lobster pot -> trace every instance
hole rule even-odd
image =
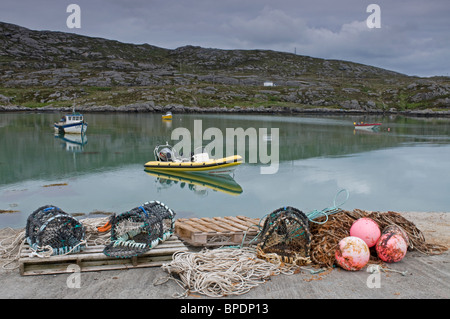
[[[260,234],[259,235],[259,242],[257,246],[258,254],[260,258],[273,260],[274,258],[281,262],[302,265],[310,263],[310,257],[311,235],[309,228],[309,221],[306,215],[301,211],[292,207],[284,207],[276,210],[267,216]]]
[[[127,258],[141,254],[156,246],[170,237],[174,231],[174,219],[175,213],[164,204],[158,201],[152,201],[144,204],[129,211],[112,217],[110,221],[111,225],[111,243],[106,246],[104,250],[104,255],[121,258]]]
[[[47,205],[37,209],[28,217],[25,232],[25,236],[28,243],[33,250],[51,250],[53,255],[60,255],[74,252],[78,252],[85,248],[85,230],[82,224],[72,216],[66,213],[59,208],[51,205]]]

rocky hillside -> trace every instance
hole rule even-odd
[[[10,24],[0,23],[0,110],[16,110],[34,108],[49,110],[56,108],[68,108],[76,103],[78,109],[97,111],[147,111],[171,109],[179,111],[274,111],[343,110],[364,112],[369,111],[393,112],[414,110],[422,112],[448,112],[450,108],[450,78],[417,78],[370,66],[344,61],[328,60],[293,54],[263,50],[225,50],[186,46],[171,50],[148,45],[136,45],[60,32],[36,31]],[[266,81],[274,85],[265,86]]]

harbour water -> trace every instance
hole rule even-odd
[[[178,217],[202,217],[243,215],[259,218],[282,206],[293,206],[305,212],[332,206],[334,197],[342,188],[348,190],[348,200],[343,193],[336,199],[342,208],[382,211],[450,211],[450,118],[417,118],[369,116],[305,116],[221,114],[174,114],[172,121],[163,121],[160,114],[134,113],[108,114],[84,114],[89,125],[86,136],[69,135],[55,136],[52,125],[63,114],[55,113],[1,113],[0,121],[0,227],[24,227],[29,214],[41,206],[51,204],[79,217],[96,216],[96,212],[117,213],[129,210],[151,200],[162,201],[175,211]],[[261,145],[256,149],[248,140],[243,155],[246,161],[238,167],[229,178],[224,179],[201,176],[170,176],[144,171],[144,163],[154,159],[153,150],[157,144],[178,143],[170,138],[175,128],[186,128],[193,133],[195,120],[201,120],[203,131],[209,128],[217,128],[225,134],[227,128],[267,129],[268,134],[261,139],[268,146],[276,146],[280,158],[275,174],[261,174],[261,168],[269,165],[258,161],[251,161],[252,151],[259,152]],[[354,131],[354,121],[383,123],[379,131]],[[278,146],[271,136],[274,128],[279,130]]]

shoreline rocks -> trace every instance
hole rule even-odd
[[[257,106],[253,107],[244,107],[236,106],[232,108],[222,107],[209,107],[187,106],[179,104],[169,104],[164,106],[156,105],[151,101],[146,102],[140,102],[116,107],[109,105],[81,105],[76,107],[76,111],[87,113],[101,113],[105,112],[110,113],[163,113],[170,111],[175,114],[192,113],[222,113],[226,114],[230,113],[253,114],[305,114],[328,115],[394,115],[424,117],[450,117],[450,110],[436,111],[429,109],[400,111],[393,109],[388,110],[370,109],[363,109],[331,108],[321,107],[311,108],[274,106],[270,107]],[[46,106],[35,108],[31,108],[18,105],[0,105],[0,112],[72,112],[72,107],[58,107]]]

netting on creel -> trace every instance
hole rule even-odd
[[[160,243],[168,239],[174,233],[174,221],[175,213],[164,204],[158,201],[152,201],[144,204],[129,211],[113,216],[110,221],[111,225],[111,242],[104,249],[104,254],[108,256],[120,258],[127,258],[139,255],[153,248]]]
[[[260,234],[258,235],[259,241],[257,246],[258,252],[258,257],[268,260],[275,258],[282,262],[299,265],[305,265],[311,263],[310,256],[311,234],[309,228],[309,222],[307,217],[301,210],[288,206],[280,208],[269,214],[266,218]]]
[[[61,255],[81,251],[85,246],[85,230],[82,224],[72,216],[66,213],[59,208],[52,205],[46,205],[37,209],[28,217],[25,232],[25,238],[32,249],[36,251],[46,251],[51,255]]]

